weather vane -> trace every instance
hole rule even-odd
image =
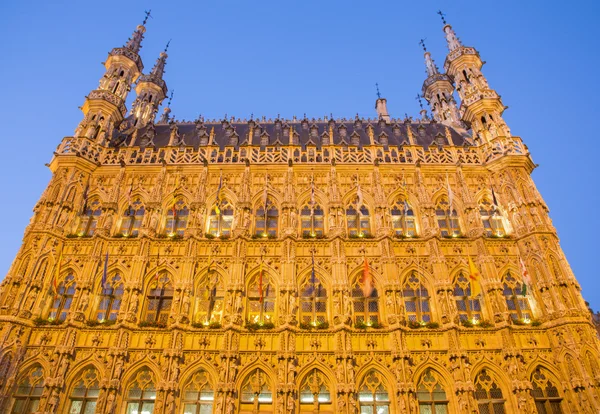
[[[151,9],[146,11],[145,12],[146,16],[144,20],[143,19],[143,24],[141,25],[145,25],[149,17],[152,18],[151,13]]]
[[[381,96],[379,88],[378,83],[376,83],[376,87],[378,99],[381,99]]]
[[[439,14],[441,18],[443,23],[444,23],[444,25],[448,23],[446,22],[445,18],[446,14],[445,14],[440,10],[438,10],[437,14]]]
[[[170,43],[172,39],[170,39],[167,43],[165,47],[164,52],[166,53],[169,47]]]
[[[424,39],[420,39],[419,43],[422,47],[425,52],[427,51],[425,44],[425,42],[426,38]]]
[[[423,109],[423,106],[421,98],[423,98],[423,96],[419,94],[417,94],[415,99],[417,100],[421,109]]]
[[[171,92],[167,105],[167,107],[170,107],[172,100],[174,92],[174,88]]]

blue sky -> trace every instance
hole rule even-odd
[[[418,114],[417,96],[425,76],[422,53],[418,41],[423,38],[440,68],[447,53],[437,9],[442,8],[464,44],[476,47],[485,61],[484,74],[509,107],[504,116],[513,134],[522,137],[539,166],[532,175],[548,205],[564,250],[587,299],[596,310],[600,310],[600,278],[595,259],[598,248],[593,210],[599,205],[599,163],[596,159],[599,84],[596,72],[600,62],[597,24],[600,2],[518,1],[489,2],[473,1],[289,1],[106,1],[98,2],[0,2],[0,19],[2,99],[0,103],[0,123],[2,127],[3,159],[0,165],[0,186],[5,202],[0,204],[0,216],[4,218],[3,236],[0,240],[0,276],[5,274],[19,247],[33,207],[51,176],[45,165],[61,139],[71,134],[83,116],[78,108],[103,74],[103,62],[111,48],[123,45],[143,16],[143,9],[153,9],[141,54],[148,71],[169,39],[172,39],[165,78],[170,89],[175,89],[172,111],[179,119],[194,119],[200,114],[210,118],[224,116],[303,116],[374,116],[375,82],[379,83],[392,117]]]

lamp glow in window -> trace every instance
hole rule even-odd
[[[428,291],[421,281],[417,273],[413,271],[407,278],[403,288],[403,294],[406,313],[409,321],[424,324],[431,321],[431,315]]]
[[[225,236],[231,236],[232,225],[234,216],[234,210],[231,204],[226,200],[220,200],[211,211],[209,219],[209,234],[210,234],[216,237]]]
[[[479,203],[480,214],[485,233],[489,237],[493,236],[498,237],[502,237],[506,235],[503,222],[503,218],[501,214],[498,209],[493,206],[486,198]]]
[[[57,294],[54,298],[51,310],[50,309],[49,320],[57,320],[64,321],[66,318],[72,304],[76,288],[76,283],[73,275],[69,274],[65,278],[59,285],[57,289]]]
[[[416,229],[414,211],[407,201],[403,199],[398,199],[391,211],[392,223],[396,236],[413,237],[416,235]]]
[[[305,205],[301,210],[300,215],[302,236],[306,237],[310,236],[311,237],[323,236],[324,232],[324,211],[318,204],[313,207],[310,205]]]
[[[382,376],[379,372],[372,370],[365,376],[361,385],[358,391],[358,397],[361,413],[382,414],[389,414],[390,400],[388,390]]]
[[[124,290],[123,284],[119,274],[116,274],[108,280],[102,290],[97,316],[98,321],[106,321],[104,320],[116,321],[117,317],[119,311]]]
[[[92,236],[95,232],[99,219],[102,213],[102,210],[99,201],[94,201],[89,204],[87,209],[83,212],[79,226],[77,232],[77,236]]]
[[[126,237],[137,236],[141,227],[145,211],[144,207],[139,199],[137,199],[126,209],[123,215],[121,223],[120,234]]]
[[[255,235],[263,237],[276,237],[278,233],[278,210],[274,203],[269,199],[265,205],[261,205],[257,208],[255,218]]]
[[[305,407],[312,406],[314,410],[320,411],[331,404],[331,394],[329,386],[326,376],[318,369],[313,369],[304,379],[300,387],[300,406]]]
[[[455,208],[450,209],[450,206],[447,199],[443,198],[437,203],[436,208],[436,214],[438,226],[443,237],[447,237],[451,236],[456,237],[460,235],[460,229],[459,225],[458,214]]]
[[[189,209],[185,204],[183,200],[178,200],[167,212],[167,219],[165,227],[165,234],[171,237],[176,235],[183,236],[184,232],[187,227],[189,216]]]

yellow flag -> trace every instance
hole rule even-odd
[[[481,274],[480,273],[473,262],[469,256],[469,264],[470,276],[469,274],[471,285],[471,297],[475,297],[481,294],[481,286],[480,282],[481,278]]]

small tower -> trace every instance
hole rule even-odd
[[[136,87],[137,96],[132,105],[132,113],[134,120],[134,126],[139,129],[153,122],[158,111],[159,106],[166,96],[168,90],[166,83],[163,79],[165,65],[167,57],[168,43],[163,52],[161,52],[154,67],[148,75],[142,75]]]
[[[430,106],[433,117],[436,121],[449,125],[456,126],[461,126],[460,117],[454,96],[453,98],[454,88],[451,80],[448,75],[440,73],[432,58],[430,53],[426,49],[423,38],[420,42],[423,48],[427,75],[422,87],[422,96],[426,99]]]
[[[377,94],[378,100],[377,98],[375,108],[376,110],[379,118],[380,118],[386,121],[386,122],[390,122],[390,117],[387,110],[387,100],[384,98],[382,98],[379,89],[377,82],[376,84]]]
[[[81,109],[85,116],[75,132],[76,137],[83,136],[104,145],[109,140],[113,130],[123,119],[126,113],[125,101],[133,83],[137,80],[143,70],[143,63],[138,53],[146,30],[144,25],[150,15],[148,11],[142,25],[138,25],[132,36],[124,46],[112,49],[104,63],[106,71],[99,83],[99,87],[88,95]]]
[[[444,25],[443,29],[446,38],[449,51],[444,66],[445,71],[454,81],[457,86],[457,91],[461,100],[460,112],[464,121],[473,128],[474,136],[482,142],[487,142],[498,136],[510,136],[510,132],[502,117],[505,107],[496,91],[490,88],[486,79],[480,70],[484,63],[475,48],[463,46],[450,25],[445,22],[444,15],[440,12]]]

